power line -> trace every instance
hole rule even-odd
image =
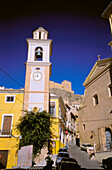
[[[32,111],[32,108],[31,108],[21,100],[17,97],[15,95],[15,98],[19,100],[19,101],[23,103],[23,105],[25,105],[31,109]],[[14,93],[12,93],[7,89],[5,87],[5,91],[6,91],[11,94],[14,95]],[[15,103],[14,102],[14,104],[15,104]]]
[[[0,69],[1,71],[9,77],[18,84],[22,87],[24,88],[23,85],[22,85],[16,80],[5,71],[1,68]]]
[[[16,80],[5,71],[1,68],[0,69],[1,71],[14,81],[22,87],[24,88],[24,86],[22,85]],[[25,105],[31,109],[31,108],[17,97],[15,98],[17,99]],[[12,94],[10,91],[5,88],[5,90],[11,94]]]

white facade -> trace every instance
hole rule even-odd
[[[48,32],[41,27],[40,27],[33,32],[33,38],[31,39],[27,39],[28,51],[28,55],[26,65],[26,73],[25,88],[24,103],[27,103],[28,107],[25,106],[24,109],[30,111],[34,109],[34,107],[37,108],[42,111],[43,110],[49,111],[49,79],[51,72],[51,66],[50,59],[52,43],[52,40],[48,39],[50,40],[47,39],[48,35]]]

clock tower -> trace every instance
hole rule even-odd
[[[48,32],[44,29],[41,27],[40,27],[34,31],[33,34],[33,39],[27,39],[28,51],[28,55],[26,65],[26,73],[25,84],[24,101],[24,105],[23,109],[29,111],[40,111],[47,110],[45,111],[49,112],[49,80],[51,73],[51,67],[50,58],[52,51],[52,40],[48,39]]]

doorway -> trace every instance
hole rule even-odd
[[[0,169],[6,168],[7,164],[8,150],[0,150]]]
[[[111,150],[111,149],[112,145],[111,147],[112,143],[111,133],[111,129],[110,128],[106,128],[105,130],[105,134],[106,142],[107,151]]]

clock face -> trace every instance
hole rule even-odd
[[[42,79],[42,73],[38,71],[37,71],[33,73],[33,76],[34,80],[38,81]]]

